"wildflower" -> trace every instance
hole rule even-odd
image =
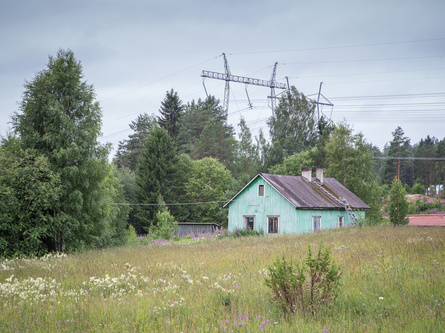
[[[385,298],[383,297],[379,297],[379,300],[383,300]]]
[[[265,328],[261,325],[258,327],[261,329]]]
[[[261,315],[259,315],[258,314],[257,319],[261,319]]]
[[[325,328],[321,331],[324,333],[330,333],[327,331],[329,330]]]

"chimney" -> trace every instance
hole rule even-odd
[[[303,178],[309,181],[310,182],[311,182],[312,174],[312,168],[302,168],[302,178]]]
[[[323,168],[317,168],[316,171],[316,177],[319,181],[321,184],[322,186],[323,184],[323,177],[324,179],[323,172]]]

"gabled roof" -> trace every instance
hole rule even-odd
[[[258,177],[261,177],[291,203],[295,208],[306,209],[344,209],[343,205],[330,197],[315,184],[300,176],[289,176],[259,173],[231,199],[224,206],[228,206],[244,189]],[[322,187],[337,198],[344,197],[352,209],[370,209],[365,203],[334,178],[324,178]]]

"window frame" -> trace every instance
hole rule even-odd
[[[244,225],[244,229],[247,230],[255,230],[255,215],[243,215]],[[252,224],[252,229],[249,229],[248,226],[248,222],[249,224],[248,219],[251,218],[253,219]]]
[[[258,187],[258,196],[265,196],[265,185],[263,184],[259,184]]]
[[[267,226],[268,234],[279,234],[279,216],[275,215],[268,215],[267,218]],[[276,219],[276,230],[271,232],[270,223],[270,219]],[[274,222],[271,223],[275,224]]]
[[[312,216],[312,228],[313,232],[315,232],[321,230],[321,216]],[[316,223],[318,219],[318,228],[316,228]]]
[[[344,225],[345,221],[345,217],[343,216],[338,216],[338,220],[337,227],[340,228],[344,227],[345,223]]]

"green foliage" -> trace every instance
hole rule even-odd
[[[46,157],[38,154],[33,150],[21,151],[13,154],[0,150],[0,256],[5,257],[28,256],[42,255],[52,250],[50,239],[56,230],[55,226],[58,218],[54,210],[62,190],[60,179],[51,169]]]
[[[136,120],[131,122],[129,126],[135,133],[130,134],[128,139],[119,142],[118,149],[114,158],[113,161],[119,168],[127,168],[134,172],[136,171],[138,162],[141,155],[150,132],[156,125],[156,120],[155,116],[150,116],[145,113],[138,116]]]
[[[164,99],[161,103],[160,112],[161,116],[157,118],[158,123],[160,127],[165,129],[175,142],[177,136],[179,132],[179,120],[182,114],[184,107],[181,100],[179,98],[178,93],[171,89],[169,92],[168,90]]]
[[[259,172],[260,168],[260,154],[258,145],[254,145],[252,142],[252,136],[250,131],[246,124],[244,118],[241,118],[239,125],[240,128],[239,139],[236,146],[236,153],[234,161],[234,167],[232,167],[237,180],[238,180],[239,185],[243,186]]]
[[[128,243],[130,245],[137,245],[137,236],[136,229],[131,225],[129,225]]]
[[[412,194],[420,194],[424,195],[425,193],[425,187],[418,183],[415,183],[412,188],[411,190]]]
[[[313,257],[310,245],[308,247],[308,254],[305,260],[301,263],[296,263],[291,260],[286,260],[284,253],[281,259],[276,259],[272,265],[268,267],[269,277],[265,278],[265,283],[271,290],[273,295],[273,299],[278,302],[284,313],[288,314],[300,311],[303,315],[309,313],[315,315],[319,307],[324,306],[335,300],[338,295],[340,286],[340,279],[343,271],[334,262],[331,258],[330,252],[330,248],[326,248],[323,252],[323,244],[321,243],[317,254]]]
[[[296,176],[301,176],[301,172],[302,168],[312,167],[314,164],[312,158],[312,154],[318,149],[314,147],[310,150],[304,151],[285,158],[282,163],[274,166],[269,169],[269,172],[274,174]]]
[[[180,119],[180,127],[179,134],[177,139],[178,149],[181,153],[188,153],[193,160],[202,159],[206,157],[214,158],[224,164],[227,168],[231,168],[235,149],[236,141],[233,136],[234,132],[232,127],[227,124],[227,118],[222,107],[220,106],[219,101],[214,96],[210,96],[204,100],[199,99],[197,102],[193,101],[186,106],[183,114]]]
[[[156,226],[151,226],[149,229],[150,238],[155,239],[163,239],[168,240],[172,238],[174,233],[177,229],[177,224],[175,220],[175,217],[170,214],[169,210],[163,201],[161,197],[158,200],[158,204],[161,205],[156,215],[157,222]]]
[[[353,130],[347,123],[340,123],[334,130],[326,146],[328,163],[329,165],[327,172],[328,175],[335,178],[346,187],[365,202],[371,209],[366,212],[367,220],[373,224],[377,224],[381,222],[380,203],[382,197],[381,192],[378,186],[375,174],[372,167],[374,162],[370,150],[370,145],[367,144],[362,133],[353,134]]]
[[[12,118],[13,127],[23,149],[33,149],[47,158],[51,169],[60,179],[62,187],[57,203],[51,208],[58,220],[54,225],[52,244],[54,250],[62,251],[94,246],[109,227],[109,210],[105,198],[106,188],[103,184],[109,173],[107,157],[109,147],[98,144],[101,122],[101,112],[99,104],[94,101],[95,95],[93,86],[83,81],[82,65],[75,58],[72,51],[60,50],[55,58],[50,57],[47,69],[39,72],[33,80],[26,83],[22,101],[20,105],[20,113],[15,113]]]
[[[228,199],[228,192],[231,188],[232,178],[230,171],[227,170],[223,164],[212,158],[204,158],[204,159],[193,161],[192,165],[191,174],[188,181],[185,185],[187,196],[190,202],[209,202],[205,204],[193,205],[187,206],[190,212],[190,220],[193,222],[212,222],[224,225],[227,223],[227,214],[226,210],[222,208],[222,203]]]
[[[172,187],[174,179],[175,167],[177,156],[173,141],[165,129],[157,127],[151,131],[139,161],[136,173],[136,180],[137,188],[136,192],[137,202],[141,204],[150,204],[145,206],[138,206],[138,210],[136,215],[138,223],[135,227],[138,233],[141,234],[148,231],[149,227],[157,223],[156,216],[158,209],[156,205],[160,196],[168,203],[172,203]]]
[[[418,200],[415,202],[409,202],[408,214],[445,214],[445,204],[441,204],[440,202],[427,202],[425,198],[423,201]]]
[[[136,190],[137,192],[136,179],[135,172],[126,167],[116,168],[115,171],[123,190],[123,197],[120,202],[124,203],[128,203],[132,204],[137,203],[137,195]],[[137,207],[133,205],[129,205],[131,206],[126,206],[128,210],[128,224],[133,226],[137,226],[138,224],[136,216],[137,211]]]
[[[251,229],[240,229],[236,228],[231,234],[232,237],[236,238],[250,236],[264,236],[264,230],[260,229],[262,230],[259,231]]]
[[[381,177],[383,183],[390,184],[394,178],[398,176],[399,170],[399,164],[400,166],[400,179],[402,183],[412,185],[413,181],[413,166],[412,161],[407,160],[389,159],[384,159],[382,167],[382,173]],[[399,125],[392,134],[394,139],[384,148],[384,156],[389,157],[407,157],[411,155],[412,148],[408,137],[404,136],[404,131]]]
[[[391,188],[390,193],[389,210],[390,220],[393,225],[401,225],[408,224],[409,220],[407,217],[408,209],[408,203],[406,199],[406,193],[404,188],[400,180],[396,178],[394,178]]]
[[[96,245],[98,247],[121,246],[127,243],[129,234],[127,221],[130,210],[130,206],[124,205],[117,205],[116,203],[125,203],[125,195],[123,186],[119,178],[119,173],[116,166],[112,165],[107,165],[108,173],[102,184],[102,192],[103,208],[107,217],[106,228],[97,240]]]
[[[292,86],[290,91],[284,94],[279,103],[272,116],[268,121],[271,143],[266,152],[267,157],[266,168],[280,163],[287,157],[302,152],[315,146],[317,141],[317,125],[315,115],[315,103],[308,98]]]

